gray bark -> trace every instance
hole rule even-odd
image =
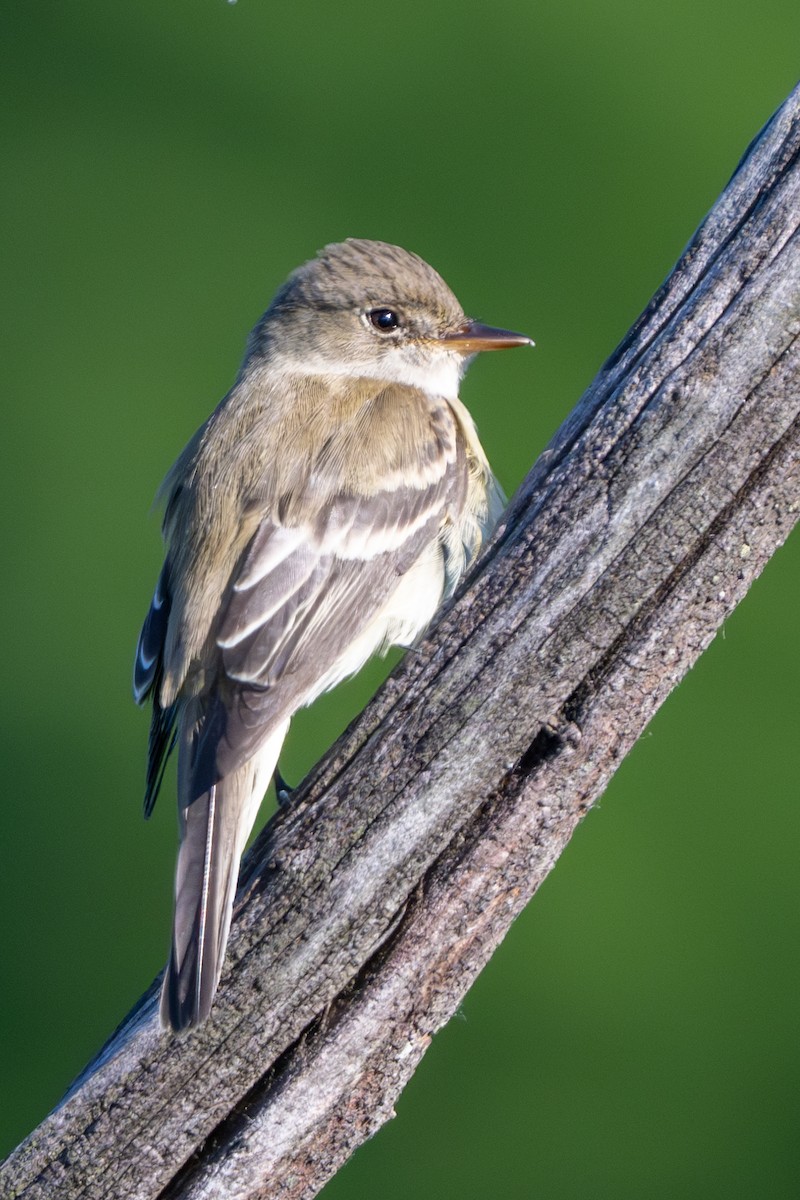
[[[210,1022],[182,1040],[159,1032],[154,985],[61,1104],[0,1168],[3,1196],[200,1199],[312,1196],[360,1142],[384,1122],[433,1035],[449,1017],[654,712],[700,654],[795,522],[800,510],[800,89],[764,129],[675,269],[531,472],[467,588],[303,785],[296,806],[272,820],[249,857],[221,991]]]

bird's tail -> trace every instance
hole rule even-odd
[[[161,1025],[178,1031],[203,1021],[209,1014],[221,973],[230,926],[241,857],[264,794],[274,770],[288,722],[270,736],[248,762],[195,797],[184,801],[192,792],[182,786],[181,775],[190,774],[184,757],[189,753],[182,738],[179,753],[180,839],[176,871],[172,945],[161,993]]]

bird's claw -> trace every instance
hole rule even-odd
[[[289,786],[278,768],[276,767],[273,776],[277,800],[280,808],[285,809],[291,806],[295,789]]]

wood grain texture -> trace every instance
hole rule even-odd
[[[656,709],[700,654],[800,515],[800,89],[761,133],[675,269],[544,453],[509,508],[498,536],[455,603],[303,785],[296,806],[272,820],[250,855],[218,1001],[207,1026],[178,1040],[157,1028],[155,984],[65,1100],[0,1167],[0,1195],[18,1198],[198,1198],[312,1197],[359,1143],[384,1121],[436,1030],[447,1020]]]

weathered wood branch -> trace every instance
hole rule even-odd
[[[800,89],[761,133],[676,268],[537,464],[508,511],[502,531],[460,598],[304,784],[296,807],[272,820],[251,854],[219,999],[209,1024],[180,1041],[158,1031],[153,987],[62,1103],[0,1169],[3,1196],[179,1199],[312,1196],[358,1144],[384,1121],[436,1030],[445,1022],[663,699],[690,667],[796,521],[800,502]]]

